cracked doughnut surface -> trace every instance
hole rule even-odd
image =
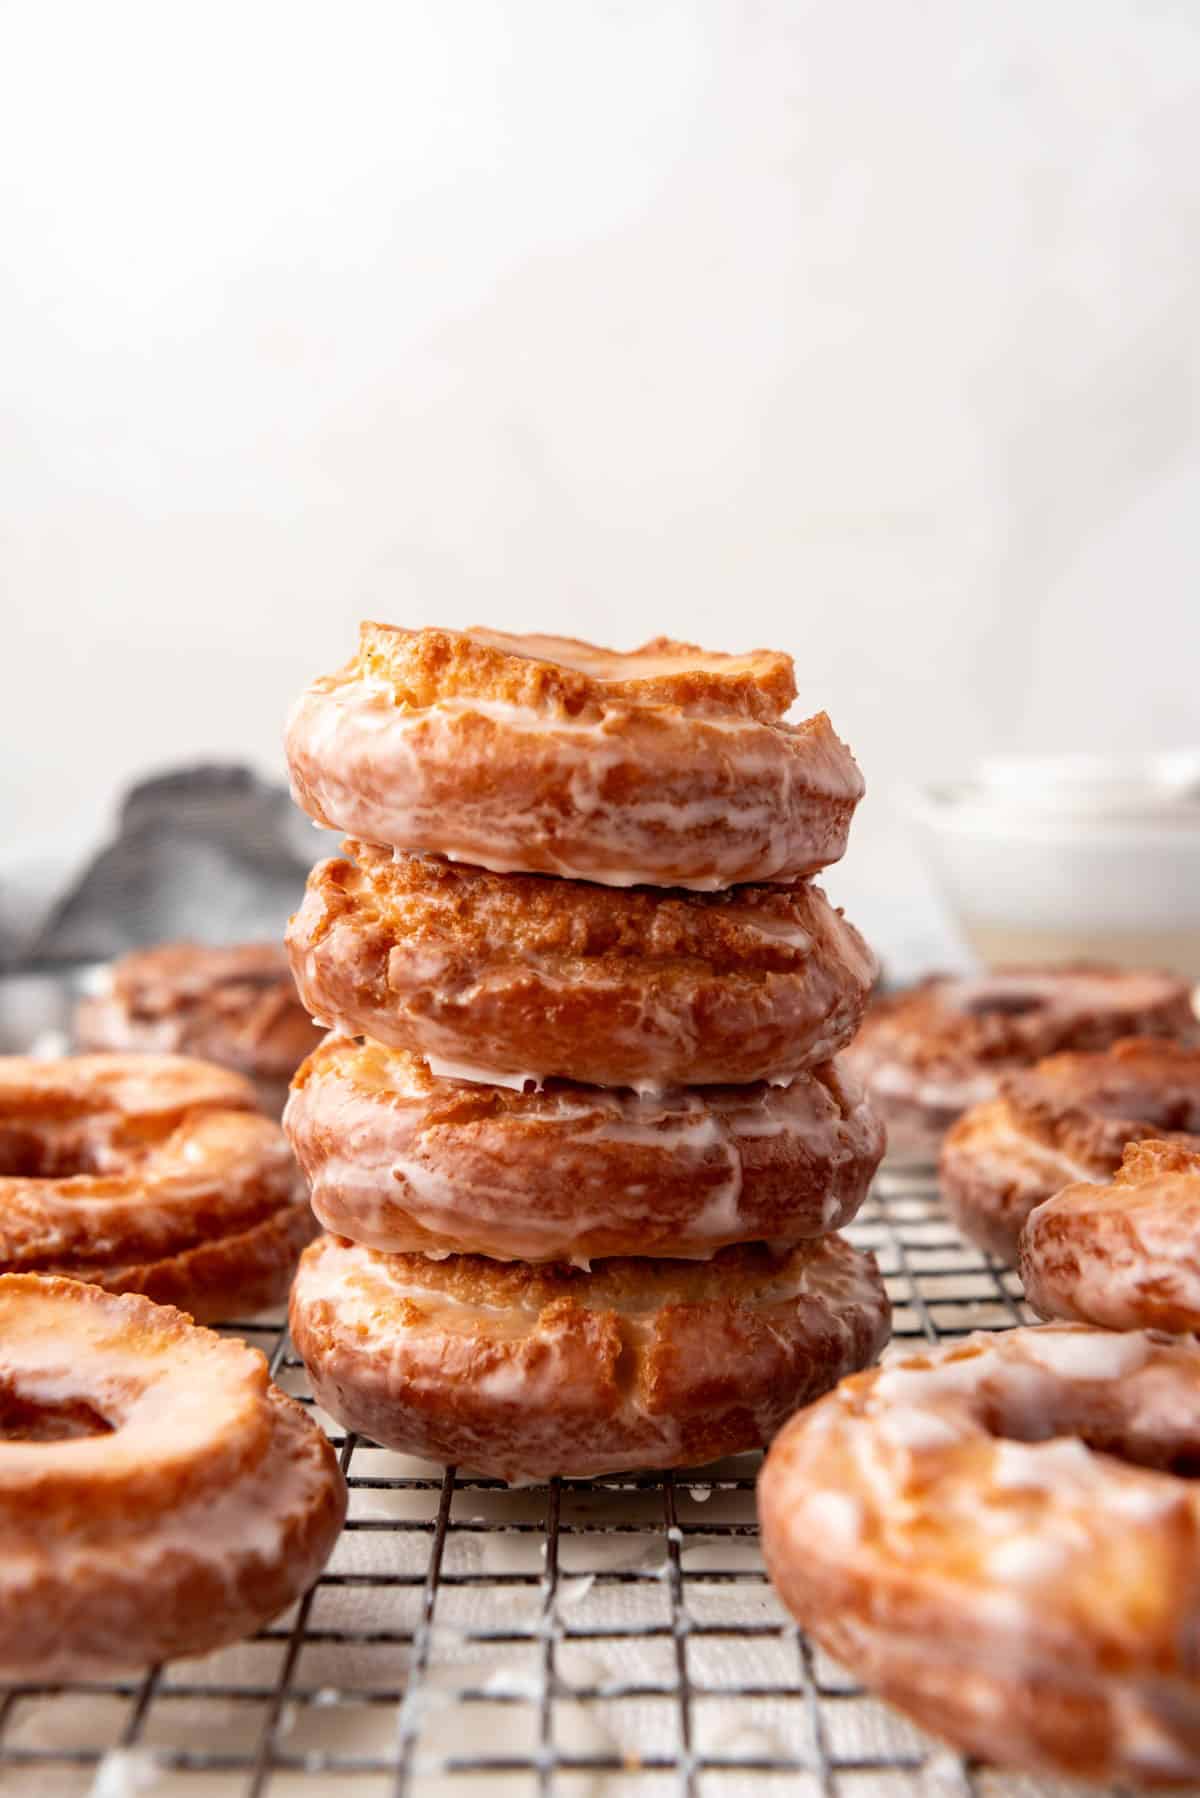
[[[739,1240],[790,1243],[840,1228],[857,1213],[882,1154],[883,1129],[854,1081],[826,1064],[783,1088],[764,1085],[677,1090],[656,1098],[560,1082],[531,1093],[435,1078],[417,1057],[370,1042],[332,1037],[300,1068],[283,1125],[310,1184],[313,1208],[326,1229],[388,1252],[476,1253],[503,1260],[551,1261],[638,1254],[702,1259]]]
[[[435,1261],[419,1254],[390,1255],[326,1235],[303,1255],[291,1299],[291,1330],[321,1406],[340,1421],[383,1445],[511,1480],[541,1480],[556,1474],[587,1476],[625,1468],[693,1465],[764,1444],[794,1410],[876,1356],[887,1337],[890,1311],[874,1260],[833,1235],[779,1254],[757,1246],[725,1249],[707,1263],[622,1258],[598,1263],[588,1272],[559,1265],[536,1267],[463,1255]]]
[[[1200,1050],[1153,1038],[1131,1038],[1103,1052],[1052,1056],[1028,1071],[1003,1078],[999,1096],[967,1111],[947,1133],[940,1160],[940,1186],[954,1220],[966,1236],[1010,1264],[1015,1263],[1021,1230],[1031,1212],[1063,1188],[1079,1182],[1102,1182],[1118,1170],[1126,1144],[1148,1137],[1166,1137],[1200,1151]]]
[[[711,890],[746,881],[791,881],[839,859],[863,785],[857,765],[823,713],[795,726],[781,721],[796,693],[790,657],[766,650],[730,657],[661,638],[625,655],[564,638],[511,636],[491,631],[412,630],[365,622],[357,653],[341,671],[317,679],[296,702],[287,726],[286,743],[294,799],[317,822],[402,851],[433,852],[496,871],[552,874],[619,886],[643,883]]]
[[[674,1086],[785,1080],[838,1054],[855,1032],[876,972],[875,959],[858,933],[813,885],[751,887],[715,894],[606,889],[589,883],[493,874],[428,858],[401,856],[355,841],[348,845],[355,859],[318,863],[286,935],[297,986],[313,1015],[346,1034],[359,1035],[421,1055],[438,1074],[518,1086],[550,1075],[600,1085],[659,1090]]]

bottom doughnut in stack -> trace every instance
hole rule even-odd
[[[756,1244],[727,1248],[705,1263],[628,1258],[598,1262],[588,1271],[559,1264],[536,1267],[466,1255],[387,1254],[334,1237],[321,1238],[304,1254],[292,1292],[291,1331],[322,1407],[375,1442],[516,1482],[700,1463],[765,1444],[790,1414],[875,1358],[888,1336],[890,1307],[874,1261],[833,1235],[780,1252]]]

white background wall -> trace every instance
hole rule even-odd
[[[661,630],[728,647],[778,643],[796,654],[804,704],[828,705],[873,788],[839,892],[874,911],[904,905],[914,879],[887,804],[895,780],[958,767],[988,748],[1167,744],[1199,737],[1200,6],[1133,0],[759,0],[388,0],[388,4],[55,4],[0,7],[0,579],[3,583],[0,821],[8,857],[96,835],[119,784],[148,765],[229,752],[277,767],[280,719],[294,689],[347,652],[358,617],[556,628],[625,645]]]

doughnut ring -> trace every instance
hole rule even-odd
[[[876,971],[874,958],[858,933],[813,885],[741,888],[725,894],[618,892],[588,883],[499,875],[435,859],[401,856],[353,841],[355,861],[327,860],[312,870],[303,904],[289,925],[287,939],[297,986],[312,1014],[346,1035],[363,1035],[422,1056],[437,1075],[518,1086],[550,1076],[653,1092],[682,1085],[785,1081],[836,1054],[854,1034]]]
[[[299,1069],[283,1125],[311,1187],[312,1206],[325,1228],[376,1249],[442,1255],[457,1251],[504,1260],[589,1262],[594,1256],[647,1255],[703,1259],[732,1242],[764,1240],[781,1245],[833,1231],[853,1219],[882,1155],[884,1130],[856,1084],[828,1063],[784,1086],[714,1087],[650,1097],[562,1083],[532,1094],[432,1078],[423,1062],[404,1051],[332,1037]]]
[[[390,1255],[324,1235],[302,1257],[291,1299],[291,1331],[321,1405],[351,1429],[387,1446],[516,1482],[644,1467],[693,1465],[762,1445],[793,1411],[878,1354],[889,1332],[889,1305],[873,1259],[833,1235],[779,1254],[757,1244],[723,1250],[709,1263],[617,1258],[584,1271],[559,1265],[533,1267],[464,1255],[436,1261],[419,1254]]]
[[[880,997],[870,1006],[848,1057],[888,1124],[889,1156],[898,1161],[935,1162],[944,1132],[964,1110],[996,1096],[999,1078],[1063,1050],[1101,1050],[1130,1034],[1186,1039],[1197,1030],[1188,981],[1166,972],[1132,972],[1082,965],[1062,968],[1011,968],[976,977],[934,976],[906,990]]]
[[[1179,1333],[1200,1331],[1200,1140],[1191,1148],[1178,1141],[1149,1140],[1129,1143],[1110,1185],[1074,1183],[1031,1212],[1021,1237],[1019,1263],[1028,1301],[1040,1315],[1075,1319],[1113,1330],[1152,1328]]]
[[[994,1762],[1112,1784],[1189,1785],[1200,1778],[1200,1689],[1195,1662],[1200,1629],[1200,1496],[1193,1477],[1200,1455],[1200,1344],[1151,1332],[1119,1334],[1055,1325],[981,1334],[902,1357],[847,1382],[780,1432],[759,1479],[759,1508],[767,1567],[785,1604],[818,1643],[873,1690],[959,1749]]]
[[[216,1238],[149,1262],[86,1269],[87,1280],[113,1293],[140,1292],[159,1304],[176,1306],[200,1322],[249,1318],[281,1304],[287,1297],[291,1276],[303,1249],[317,1235],[317,1223],[307,1205],[297,1200],[243,1232]],[[71,1278],[81,1277],[71,1266],[46,1270]]]
[[[362,624],[358,652],[339,673],[319,678],[301,695],[287,723],[286,746],[294,799],[316,822],[402,851],[435,852],[499,872],[549,873],[617,886],[648,884],[712,890],[747,881],[793,881],[840,859],[863,784],[857,765],[823,713],[795,726],[780,721],[796,695],[791,658],[773,651],[725,656],[661,638],[623,655],[564,638]]]
[[[296,993],[283,947],[275,943],[255,943],[223,948],[194,943],[171,943],[134,951],[115,962],[108,971],[104,988],[81,1000],[75,1019],[75,1036],[81,1050],[170,1053],[195,1056],[235,1070],[253,1080],[262,1109],[277,1117],[282,1110],[291,1074],[320,1038]]]
[[[0,1562],[0,1677],[43,1683],[93,1677],[179,1655],[199,1654],[238,1639],[268,1621],[311,1585],[332,1548],[347,1506],[344,1482],[328,1441],[296,1402],[271,1385],[262,1353],[196,1326],[180,1313],[137,1296],[116,1296],[73,1280],[11,1274],[0,1277],[0,1507],[6,1547]]]
[[[1107,1051],[1055,1056],[1002,1081],[999,1096],[967,1111],[948,1132],[941,1154],[940,1181],[947,1206],[963,1234],[1011,1265],[1015,1262],[1021,1229],[1032,1210],[1072,1183],[1104,1181],[1116,1171],[1127,1143],[1148,1136],[1169,1135],[1200,1151],[1200,1048],[1189,1049],[1164,1039],[1126,1039]]]
[[[244,1315],[285,1299],[297,1255],[316,1230],[301,1177],[278,1125],[256,1110],[251,1084],[230,1071],[184,1057],[100,1054],[51,1060],[0,1056],[0,1272],[50,1272],[122,1290],[143,1291],[207,1319]]]

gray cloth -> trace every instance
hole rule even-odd
[[[289,914],[299,903],[307,870],[335,838],[317,833],[293,805],[284,786],[265,781],[243,764],[212,764],[172,770],[145,780],[130,791],[120,809],[116,837],[102,848],[52,907],[30,943],[10,959],[48,963],[108,960],[140,944],[183,938],[220,943],[281,937]]]

